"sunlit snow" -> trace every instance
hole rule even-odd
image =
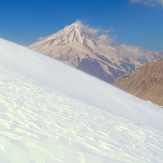
[[[48,57],[18,45],[0,39],[0,132],[0,162],[5,163],[91,163],[159,163],[163,162],[163,113],[162,109],[152,104],[139,99],[124,92],[106,83]]]

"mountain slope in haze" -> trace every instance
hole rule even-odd
[[[142,99],[150,101],[157,104],[161,106],[163,106],[163,60],[158,60],[160,61],[149,63],[137,70],[131,74],[123,77],[117,78],[113,84],[115,86]]]
[[[61,162],[62,163],[91,163],[121,163],[126,162],[143,163],[162,162],[163,145],[162,141],[163,135],[163,111],[158,107],[145,101],[139,99],[124,92],[113,86],[86,74],[72,67],[68,66],[42,54],[7,41],[0,39],[0,119],[0,162],[7,163],[29,163],[33,162],[42,163],[42,162],[55,163]]]
[[[77,68],[110,83],[113,82],[116,78],[132,72],[146,63],[159,59],[160,59],[163,54],[163,52],[151,52],[143,51],[136,47],[124,45],[119,45],[114,42],[109,36],[105,34],[99,35],[100,30],[89,28],[81,23],[78,21],[64,28],[64,29],[44,39],[29,46],[32,49],[54,58],[62,62]]]

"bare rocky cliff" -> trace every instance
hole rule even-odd
[[[158,60],[160,61],[149,63],[142,67],[137,70],[129,75],[127,75],[123,77],[117,78],[113,84],[115,86],[142,99],[150,101],[157,104],[161,106],[163,106],[163,60]]]

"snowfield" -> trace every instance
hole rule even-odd
[[[163,163],[163,113],[162,109],[155,105],[139,99],[124,92],[106,83],[84,73],[76,69],[63,64],[53,59],[16,44],[0,39],[0,132],[0,162],[3,163],[94,163]]]

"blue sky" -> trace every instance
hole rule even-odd
[[[37,39],[41,37],[48,36],[62,29],[67,25],[69,25],[78,20],[87,25],[94,28],[100,28],[105,30],[112,29],[114,30],[108,34],[112,37],[116,37],[116,42],[120,44],[125,44],[129,45],[138,46],[145,50],[158,51],[163,51],[163,0],[11,0],[3,1],[5,0],[0,0],[0,37],[19,44],[24,45],[28,45],[32,43],[37,41]]]

